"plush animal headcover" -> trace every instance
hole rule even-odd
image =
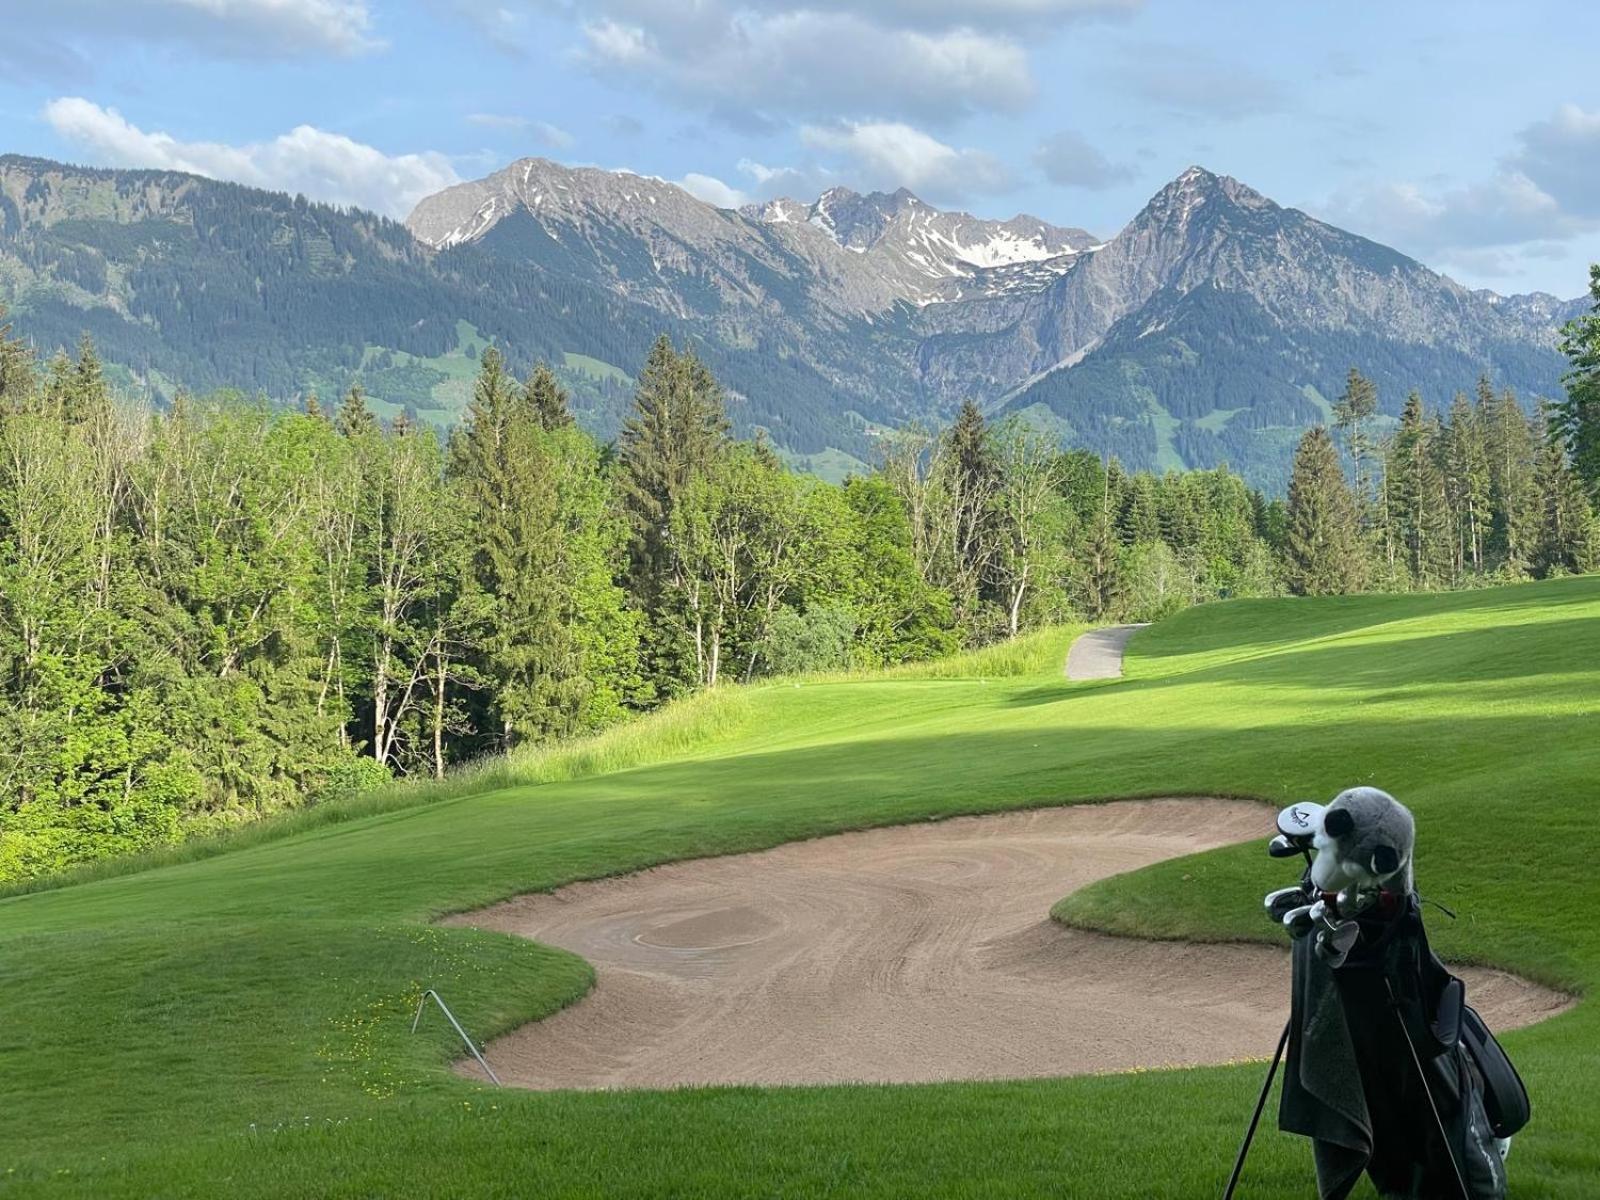
[[[1320,825],[1312,839],[1316,854],[1311,869],[1312,882],[1324,892],[1337,892],[1348,887],[1382,887],[1395,892],[1410,892],[1414,885],[1413,865],[1415,826],[1411,812],[1386,792],[1370,787],[1356,787],[1340,793],[1320,814]]]

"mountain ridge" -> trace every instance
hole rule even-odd
[[[1002,221],[937,209],[909,192],[827,191],[810,203],[784,198],[737,210],[713,207],[665,180],[529,158],[422,200],[406,223],[176,172],[84,168],[0,155],[0,296],[15,308],[18,328],[53,346],[87,328],[135,381],[165,395],[178,385],[255,387],[279,398],[362,380],[380,403],[447,424],[460,410],[472,354],[493,340],[522,368],[547,357],[561,370],[584,420],[606,435],[627,406],[628,375],[657,331],[694,345],[726,380],[735,424],[765,431],[799,462],[825,451],[846,462],[870,460],[882,430],[909,421],[941,421],[966,397],[1140,466],[1232,464],[1263,485],[1281,487],[1292,437],[1326,412],[1351,364],[1375,377],[1388,413],[1414,385],[1437,405],[1482,373],[1531,397],[1560,387],[1557,330],[1584,302],[1470,290],[1395,250],[1282,206],[1237,180],[1192,166],[1161,189],[1109,239],[1024,214]]]

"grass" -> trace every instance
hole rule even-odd
[[[1138,636],[1124,682],[1071,684],[1059,674],[1064,632],[957,666],[732,691],[553,756],[491,768],[431,801],[241,840],[220,853],[0,901],[0,1190],[7,1194],[300,1196],[483,1195],[1199,1196],[1218,1192],[1260,1077],[1260,1065],[1063,1080],[918,1086],[529,1094],[482,1088],[448,1074],[453,1034],[435,1013],[408,1035],[416,995],[434,985],[475,1035],[488,1037],[581,996],[591,974],[574,956],[499,935],[428,925],[431,918],[519,893],[697,854],[734,852],[846,828],[1040,804],[1167,793],[1248,795],[1278,804],[1364,781],[1386,785],[1418,812],[1420,887],[1462,915],[1430,922],[1439,949],[1586,992],[1600,980],[1592,808],[1600,767],[1600,578],[1450,595],[1227,603],[1189,611]],[[1535,1116],[1511,1160],[1516,1197],[1589,1197],[1600,1174],[1600,1118],[1591,1097],[1600,1069],[1600,1014],[1591,1004],[1506,1039],[1534,1094]],[[1257,902],[1286,870],[1251,845],[1209,853],[1106,882],[1058,905],[1059,918],[1148,936],[1271,937]],[[1241,1196],[1311,1196],[1309,1151],[1303,1141],[1264,1131]]]
[[[567,369],[598,381],[610,380],[624,386],[632,386],[633,380],[627,373],[614,365],[593,357],[568,351],[563,351],[563,364]]]

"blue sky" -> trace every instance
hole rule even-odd
[[[1391,244],[1470,285],[1578,296],[1600,251],[1600,8],[1575,3],[1262,3],[1180,0],[200,0],[0,0],[0,150],[106,165],[175,167],[404,215],[419,196],[529,154],[662,176],[720,204],[785,194],[808,200],[824,187],[910,188],[932,202],[1001,217],[1022,211],[1110,236],[1164,183],[1192,162],[1235,176],[1277,200]]]

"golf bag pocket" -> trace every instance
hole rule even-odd
[[[1484,1081],[1470,1055],[1457,1050],[1454,1056],[1460,1077],[1459,1164],[1471,1200],[1504,1200],[1507,1184],[1504,1160],[1486,1110]]]
[[[1527,1090],[1514,1066],[1477,1011],[1467,1005],[1463,1011],[1462,1042],[1479,1074],[1483,1085],[1483,1103],[1490,1128],[1496,1137],[1507,1138],[1521,1130],[1530,1120],[1531,1108]]]
[[[1440,991],[1434,1007],[1428,1030],[1435,1047],[1435,1053],[1443,1053],[1455,1048],[1460,1039],[1465,1003],[1465,984],[1459,978],[1451,976]]]

